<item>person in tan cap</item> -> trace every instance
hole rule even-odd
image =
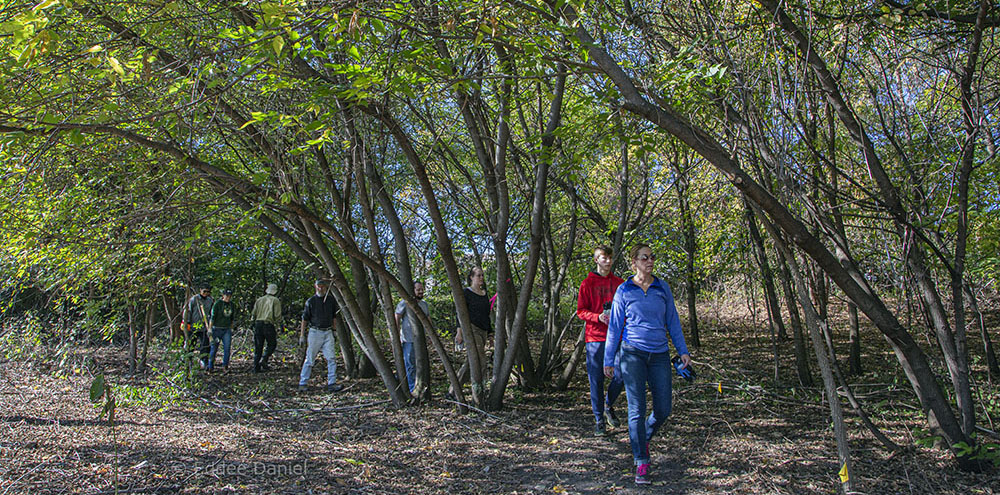
[[[275,296],[278,290],[277,284],[269,283],[266,289],[266,294],[258,298],[255,302],[251,317],[254,329],[254,351],[253,372],[258,373],[269,370],[268,362],[276,347],[277,329],[282,328],[281,319],[282,311],[280,299]],[[267,347],[262,354],[266,341]]]

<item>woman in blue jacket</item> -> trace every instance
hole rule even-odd
[[[613,362],[620,345],[622,351],[620,365],[628,401],[629,438],[636,467],[635,483],[649,485],[649,441],[671,412],[671,361],[668,341],[671,341],[683,364],[682,368],[689,366],[691,359],[686,346],[672,292],[667,283],[653,275],[655,256],[647,244],[636,244],[629,253],[635,274],[618,287],[613,299],[605,349],[605,363]],[[652,396],[652,413],[646,418],[646,390],[647,382]],[[605,376],[612,377],[614,367],[604,366]]]

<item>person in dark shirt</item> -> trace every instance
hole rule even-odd
[[[233,293],[231,289],[225,289],[222,293],[222,299],[214,303],[211,310],[210,324],[212,333],[211,338],[210,352],[206,369],[209,373],[214,369],[215,359],[221,340],[223,350],[223,360],[222,364],[224,371],[228,372],[229,366],[233,323],[235,319],[235,306],[231,300]]]
[[[210,345],[207,332],[210,331],[210,316],[214,300],[211,296],[211,286],[207,284],[201,284],[198,293],[191,297],[185,306],[182,313],[182,327],[185,332],[186,348],[197,346],[200,367],[205,368],[210,350]],[[193,342],[197,338],[197,345]]]
[[[301,331],[300,338],[307,338],[307,348],[306,355],[300,375],[298,387],[299,391],[305,391],[317,355],[321,349],[327,364],[327,391],[336,392],[341,390],[342,386],[336,382],[335,339],[338,322],[337,314],[339,309],[334,296],[329,293],[329,282],[321,279],[316,281],[314,286],[316,293],[306,301],[302,314]]]
[[[481,369],[480,375],[485,381],[486,367],[487,363],[485,349],[488,333],[492,332],[492,325],[490,311],[490,301],[485,288],[485,276],[483,270],[475,266],[468,274],[467,279],[468,286],[463,290],[469,314],[470,321],[472,325],[471,332],[473,339],[473,351],[477,353]],[[467,358],[459,372],[459,382],[464,383],[469,377],[471,369]],[[456,343],[458,347],[464,344],[463,334],[460,327],[456,333]],[[472,385],[484,388],[484,383]]]

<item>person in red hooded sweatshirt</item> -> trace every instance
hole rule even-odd
[[[604,389],[604,355],[610,305],[616,290],[623,280],[611,273],[613,258],[613,251],[610,247],[602,245],[594,248],[594,260],[596,267],[581,283],[578,298],[577,316],[585,322],[586,367],[590,386],[590,394],[592,410],[595,418],[595,436],[605,435],[605,421],[613,428],[619,427],[620,423],[613,408],[616,399],[623,390],[623,383],[617,354],[614,365],[615,371],[609,382],[606,393]]]

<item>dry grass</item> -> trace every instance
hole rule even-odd
[[[296,372],[287,364],[264,376],[239,372],[208,376],[199,395],[168,406],[133,405],[119,408],[114,427],[96,419],[97,412],[86,396],[91,378],[85,373],[59,377],[41,365],[19,361],[0,364],[0,495],[19,493],[283,493],[581,493],[836,493],[838,464],[828,416],[817,389],[803,390],[772,383],[770,348],[763,330],[756,337],[742,325],[724,326],[717,320],[705,331],[698,355],[700,377],[694,385],[676,384],[674,414],[652,445],[654,486],[642,490],[633,487],[627,432],[622,427],[605,438],[593,438],[586,384],[580,374],[567,392],[509,393],[505,410],[489,415],[457,415],[451,404],[439,400],[418,408],[390,410],[378,380],[353,380],[345,392],[331,396],[318,389],[302,395],[294,392]],[[1000,494],[1000,474],[970,474],[957,471],[945,452],[915,447],[892,457],[850,418],[855,474],[861,493],[942,494]],[[913,446],[912,432],[923,425],[910,393],[877,339],[868,335],[870,373],[857,380],[880,385],[863,389],[877,424],[899,444]],[[106,348],[87,350],[115,384],[130,383],[121,373],[121,351]],[[782,359],[783,374],[792,377],[791,359]],[[238,354],[234,367],[246,367],[245,354]]]

